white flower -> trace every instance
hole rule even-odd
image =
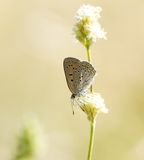
[[[90,93],[88,94],[75,97],[74,104],[78,105],[87,115],[89,120],[91,121],[94,120],[98,112],[108,113],[108,110],[105,105],[104,100],[99,93]]]
[[[96,7],[89,5],[82,5],[78,11],[77,12],[75,16],[75,21],[76,21],[73,29],[76,39],[78,39],[85,47],[89,46],[93,43],[96,42],[97,39],[106,39],[106,32],[104,32],[104,29],[102,29],[100,24],[98,20],[99,20],[100,16],[100,12],[102,11],[101,7]]]
[[[100,18],[100,13],[102,10],[102,8],[100,7],[96,7],[89,5],[82,5],[77,12],[75,16],[76,20],[79,21],[86,17],[90,17],[91,19],[95,19],[96,20]]]

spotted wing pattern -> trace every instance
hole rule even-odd
[[[76,95],[77,94],[82,93],[88,89],[91,84],[91,83],[96,72],[92,65],[89,63],[84,61],[80,62],[78,59],[70,57],[64,59],[64,69],[67,82],[67,84],[71,92]]]
[[[89,63],[85,61],[82,61],[80,64],[80,68],[79,66],[76,72],[75,72],[74,76],[75,82],[76,80],[75,84],[79,84],[77,86],[77,92],[79,93],[83,93],[84,91],[88,91],[87,90],[90,86],[92,82],[96,72],[92,65]]]
[[[76,94],[77,90],[76,88],[74,76],[75,72],[76,69],[77,71],[77,69],[80,65],[80,61],[78,59],[70,57],[66,58],[65,58],[63,63],[65,75],[68,87],[72,93],[72,94]]]

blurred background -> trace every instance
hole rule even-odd
[[[80,43],[76,43],[72,35],[72,28],[74,21],[74,15],[78,8],[83,4],[97,5],[103,7],[101,23],[107,33],[108,40],[100,40],[92,46],[92,53],[93,63],[97,70],[98,75],[94,83],[94,90],[101,93],[109,110],[109,114],[100,114],[97,119],[93,156],[93,160],[144,160],[144,0],[91,0],[87,1],[81,0],[68,1],[44,0],[26,0],[22,1],[14,0],[0,0],[0,159],[7,160],[10,158],[17,129],[24,117],[31,115],[35,115],[41,124],[47,138],[45,142],[47,146],[46,151],[45,159],[54,160],[85,160],[87,156],[87,152],[89,139],[89,123],[85,114],[79,108],[75,108],[75,115],[72,114],[70,99],[71,94],[67,86],[63,70],[63,58],[71,56],[84,60],[86,59],[86,52],[84,48]]]

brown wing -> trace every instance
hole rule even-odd
[[[90,63],[83,61],[80,63],[80,67],[78,66],[77,70],[76,70],[73,78],[75,79],[75,84],[78,84],[76,85],[77,89],[76,89],[78,93],[81,92],[86,91],[90,86],[92,82],[96,72],[92,65]]]
[[[77,92],[77,88],[75,84],[75,80],[74,78],[75,72],[80,65],[80,61],[78,59],[70,57],[66,58],[65,58],[63,63],[65,75],[68,87],[72,93],[72,94],[76,94]]]

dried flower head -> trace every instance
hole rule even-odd
[[[80,41],[85,47],[89,46],[93,43],[96,42],[97,39],[106,39],[106,32],[104,32],[104,29],[103,29],[98,21],[100,17],[100,12],[102,11],[101,7],[96,7],[89,5],[82,5],[76,13],[75,17],[75,21],[76,21],[74,25],[73,29],[76,39]]]
[[[108,113],[108,110],[105,105],[104,100],[99,93],[91,93],[84,95],[82,97],[82,95],[78,97],[75,97],[74,104],[78,105],[78,107],[79,105],[81,109],[86,113],[89,120],[92,121],[96,118],[97,113],[101,112],[106,113]]]

